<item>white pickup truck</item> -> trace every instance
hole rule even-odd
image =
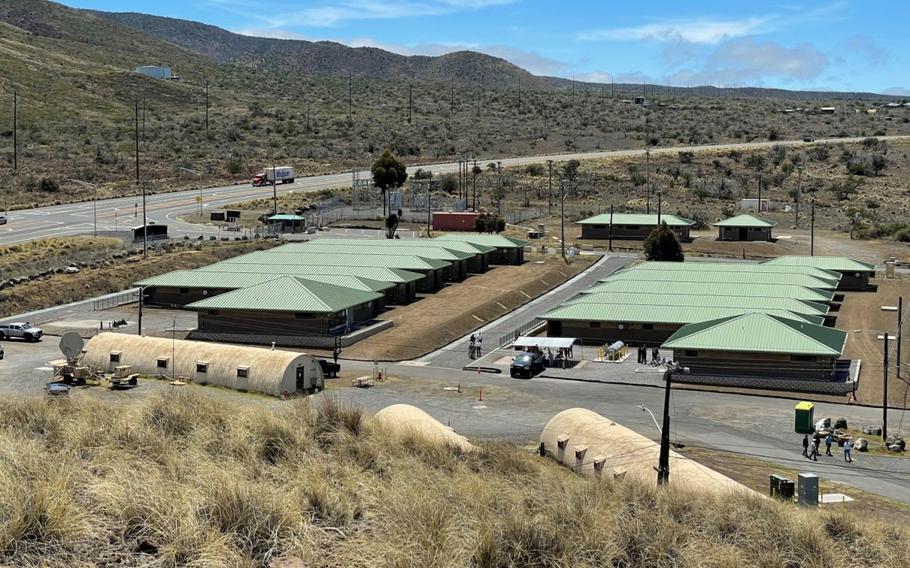
[[[27,322],[19,322],[15,323],[4,324],[0,325],[0,340],[11,338],[20,338],[26,341],[39,341],[43,334],[43,330],[34,326]]]

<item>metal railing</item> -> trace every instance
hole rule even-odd
[[[93,311],[99,311],[139,301],[140,289],[134,289],[115,294],[109,295],[104,297],[95,299],[93,302]]]
[[[545,320],[538,318],[534,318],[534,319],[522,325],[508,333],[500,336],[498,343],[498,347],[501,348],[510,344],[517,340],[520,336],[545,324]]]

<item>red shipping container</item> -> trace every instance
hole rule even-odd
[[[481,215],[477,212],[453,212],[433,212],[432,217],[432,227],[434,230],[451,231],[467,231],[474,232],[477,218]]]

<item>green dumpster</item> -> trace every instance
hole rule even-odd
[[[810,434],[814,432],[814,404],[807,401],[801,401],[795,405],[795,432],[805,434]]]

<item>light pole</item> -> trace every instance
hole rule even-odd
[[[647,412],[652,419],[659,433],[663,433],[660,425],[657,421],[655,416],[651,410],[646,407],[642,404],[637,407],[643,412]]]
[[[199,194],[197,198],[197,201],[199,205],[199,216],[202,217],[202,213],[203,191],[201,185],[199,188]],[[197,171],[188,168],[177,166],[177,169],[196,175],[198,177],[203,177],[203,174]]]
[[[93,197],[92,201],[93,209],[93,236],[97,237],[97,186],[93,184],[79,180],[73,179],[68,179],[68,181],[91,188],[93,191]]]
[[[670,467],[669,461],[670,443],[670,417],[669,413],[670,393],[672,377],[675,372],[688,372],[687,368],[680,369],[674,363],[669,363],[664,373],[665,386],[663,416],[661,431],[659,461],[657,471],[657,480],[659,485],[665,485],[669,483]]]
[[[888,312],[897,312],[896,349],[896,372],[897,378],[901,379],[901,352],[902,330],[903,298],[899,296],[897,306],[882,306],[880,310]]]

